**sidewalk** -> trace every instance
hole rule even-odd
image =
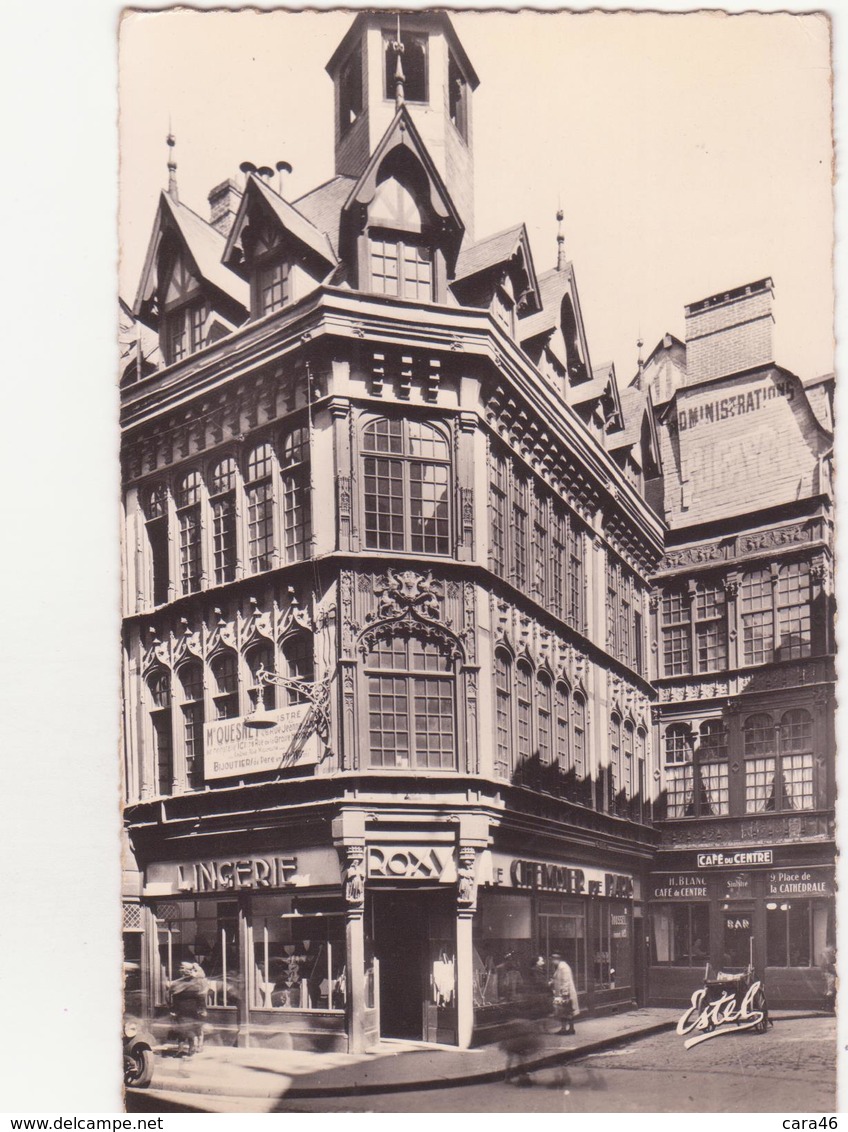
[[[501,1080],[507,1072],[526,1072],[566,1062],[650,1034],[673,1029],[681,1013],[679,1009],[643,1008],[613,1015],[578,1020],[575,1036],[558,1036],[536,1028],[503,1043],[467,1050],[409,1042],[384,1040],[376,1050],[365,1054],[325,1053],[211,1046],[189,1060],[158,1057],[151,1089],[131,1091],[137,1105],[147,1097],[165,1112],[167,1103],[203,1111],[273,1111],[276,1101],[325,1097],[348,1097],[442,1088]],[[771,1016],[775,1019],[812,1016],[807,1012],[780,1011]]]

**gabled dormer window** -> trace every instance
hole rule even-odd
[[[430,301],[433,295],[432,251],[428,246],[414,236],[404,233],[377,232],[370,235],[370,264],[371,288],[374,292],[411,299]]]
[[[402,60],[404,101],[426,103],[428,99],[428,36],[419,34],[402,33],[400,39],[403,46]],[[384,71],[385,82],[384,97],[389,100],[394,99],[396,94],[395,78],[397,65],[397,53],[393,45],[398,39],[395,31],[384,31],[383,36],[385,64]]]
[[[290,299],[290,264],[283,260],[259,269],[256,282],[257,316],[265,315],[284,306]]]
[[[176,363],[206,345],[206,330],[209,308],[200,290],[200,284],[190,267],[183,258],[177,258],[165,278],[163,292],[160,331],[160,345],[167,365]]]

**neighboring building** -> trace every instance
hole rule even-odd
[[[445,13],[405,13],[399,53],[393,21],[376,12],[359,14],[327,67],[336,89],[336,176],[296,201],[284,201],[261,170],[214,188],[208,224],[178,199],[175,165],[160,204],[135,306],[141,346],[125,351],[121,392],[125,526],[124,594],[126,807],[125,935],[132,993],[150,1014],[166,1013],[167,982],[184,956],[201,963],[210,979],[209,1019],[230,1042],[363,1049],[383,1035],[466,1045],[493,1037],[510,1018],[551,1005],[534,960],[564,953],[588,1011],[617,1009],[646,998],[649,875],[688,867],[671,842],[678,827],[701,828],[683,812],[660,833],[654,822],[662,791],[682,798],[686,786],[664,783],[654,730],[649,588],[664,555],[663,493],[674,547],[714,535],[694,469],[683,512],[670,423],[705,387],[647,391],[651,359],[636,386],[619,392],[612,366],[592,367],[573,268],[560,241],[556,268],[537,275],[523,224],[480,240],[472,234],[474,70]],[[813,524],[819,512],[781,501],[780,519]],[[815,419],[808,435],[825,469],[825,435]],[[808,795],[803,767],[785,789]],[[663,710],[679,680],[660,678]],[[732,509],[716,520],[736,532]],[[806,698],[783,709],[814,712]],[[773,503],[756,504],[772,524]],[[827,387],[815,385],[820,415]]]
[[[770,1001],[779,1005],[820,1005],[824,994],[820,963],[823,947],[834,939],[834,805],[835,801],[833,543],[830,474],[832,452],[831,377],[805,383],[775,363],[772,346],[772,283],[768,278],[686,307],[686,345],[666,335],[633,384],[653,392],[661,441],[668,546],[652,593],[652,639],[658,643],[659,742],[663,764],[661,842],[649,888],[651,919],[650,995],[653,1001],[678,1003],[700,983],[707,958],[716,968],[753,963],[766,978]]]

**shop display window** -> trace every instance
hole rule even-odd
[[[605,990],[632,986],[633,979],[631,941],[631,910],[628,904],[618,901],[604,901],[593,903],[593,929],[590,947],[592,958],[592,978],[595,990]]]
[[[767,965],[774,967],[815,967],[821,963],[822,954],[829,940],[834,937],[831,911],[825,902],[805,900],[794,900],[766,903],[767,931]]]
[[[159,901],[152,907],[156,921],[159,963],[154,987],[157,1004],[168,1004],[168,983],[178,977],[180,962],[199,963],[208,981],[207,1006],[234,1008],[242,994],[238,949],[238,911],[236,902],[212,900],[194,901]]]
[[[539,950],[545,961],[545,968],[549,976],[554,968],[550,958],[554,954],[559,954],[571,968],[578,994],[587,990],[586,929],[585,913],[582,904],[575,902],[574,906],[564,903],[557,907],[552,903],[549,911],[539,911]]]
[[[303,1010],[344,1010],[346,989],[344,918],[342,908],[332,901],[286,896],[270,896],[252,899],[250,929],[253,962],[252,983],[252,1006],[258,1009]]]
[[[473,966],[474,1003],[476,1007],[523,1003],[529,995],[538,992],[534,975],[534,962],[537,957],[533,955],[531,905],[530,897],[482,893],[475,923]],[[546,993],[547,983],[546,977],[541,982]]]
[[[705,904],[666,904],[654,906],[651,913],[651,962],[656,965],[704,967],[707,962],[710,950],[710,936],[709,905]]]

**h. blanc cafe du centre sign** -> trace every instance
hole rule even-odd
[[[302,703],[284,707],[268,713],[275,722],[273,727],[253,728],[246,726],[244,717],[210,721],[204,725],[204,772],[206,780],[244,776],[297,766],[315,765],[319,760],[319,740],[309,722],[309,715],[312,710],[312,704]]]

